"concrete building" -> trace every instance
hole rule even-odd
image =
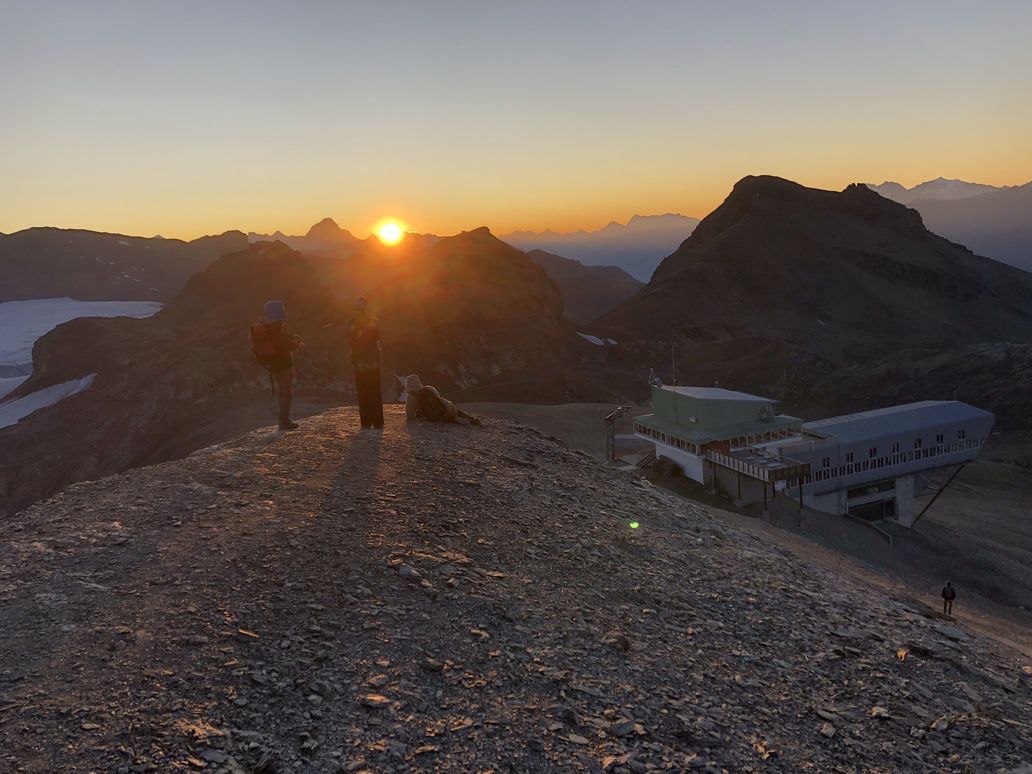
[[[677,387],[652,387],[654,414],[635,418],[634,433],[655,443],[656,456],[666,458],[680,467],[688,477],[732,497],[738,506],[767,501],[780,492],[811,508],[831,514],[847,514],[872,521],[890,518],[907,527],[914,523],[915,478],[958,467],[974,459],[994,426],[993,414],[957,401],[926,401],[808,422],[777,413],[774,400],[719,388]]]
[[[809,465],[810,469],[803,486],[805,504],[819,511],[837,514],[848,513],[869,520],[892,519],[909,528],[914,522],[915,477],[930,475],[935,471],[962,465],[974,460],[989,436],[995,422],[994,414],[958,401],[924,401],[803,423],[803,438],[779,447],[777,451]]]

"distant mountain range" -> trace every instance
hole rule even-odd
[[[1032,182],[1024,185],[1003,187],[939,178],[907,189],[899,183],[888,181],[878,185],[867,185],[883,196],[917,209],[930,230],[969,247],[976,253],[989,256],[1032,272]]]
[[[362,239],[353,235],[349,230],[341,228],[332,218],[327,217],[312,226],[305,235],[301,236],[284,234],[278,230],[272,234],[247,233],[248,242],[267,241],[279,241],[294,249],[308,254],[331,255],[338,257],[345,256],[356,250],[381,248],[380,240],[374,235]],[[426,235],[408,232],[404,241],[407,249],[424,251],[440,238],[434,235]]]
[[[690,238],[660,265],[649,283],[593,327],[593,332],[637,344],[644,364],[669,365],[671,343],[676,345],[680,383],[711,384],[718,381],[813,407],[815,395],[837,410],[875,406],[887,399],[950,398],[955,388],[972,401],[1021,421],[1022,411],[1011,393],[984,389],[994,378],[1006,385],[1015,382],[1014,363],[1025,362],[1032,339],[1032,274],[980,256],[927,230],[919,214],[858,184],[837,192],[813,189],[779,178],[763,176],[743,178],[723,203],[700,223]],[[889,361],[913,374],[890,381],[875,366]],[[983,366],[976,375],[966,364],[974,352]],[[849,382],[835,380],[851,367]],[[925,358],[935,358],[934,368],[920,365]]]
[[[98,232],[47,227],[27,229],[0,237],[0,301],[69,297],[81,300],[169,300],[179,292],[191,275],[205,268],[221,255],[246,248],[248,240],[241,231],[228,231],[220,235],[202,237],[189,242],[158,237],[148,238]]]
[[[523,250],[541,250],[577,260],[586,265],[612,265],[620,268],[640,281],[648,281],[660,261],[676,249],[693,231],[700,220],[682,215],[669,213],[662,215],[646,216],[634,215],[625,226],[615,221],[596,231],[588,232],[583,230],[562,234],[550,230],[542,232],[517,231],[499,238]]]

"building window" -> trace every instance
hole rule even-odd
[[[940,433],[936,435],[936,443],[938,444],[942,444],[944,439],[943,435],[944,434]]]
[[[872,447],[870,448],[869,449],[869,458],[875,458],[877,455],[877,449],[876,447]]]
[[[917,437],[914,441],[914,448],[917,449],[921,449],[922,447],[922,439]]]
[[[822,459],[822,468],[826,468],[830,467],[830,457],[826,457]]]
[[[846,456],[847,463],[848,462],[853,462],[854,460],[854,456],[853,452],[848,452]]]
[[[899,453],[900,449],[900,442],[896,442],[892,444],[892,453],[895,454]]]
[[[959,430],[958,431],[958,439],[964,440],[966,436],[966,432],[965,429],[961,429]]]

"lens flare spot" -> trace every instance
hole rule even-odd
[[[628,526],[632,529],[638,529],[639,527],[639,522],[635,521],[631,521]]]

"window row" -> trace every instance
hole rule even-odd
[[[843,465],[832,467],[830,458],[825,456],[822,460],[822,469],[813,473],[812,478],[816,481],[820,481],[838,478],[890,466],[903,464],[919,460],[931,458],[941,455],[979,447],[980,443],[978,439],[961,439],[949,444],[945,444],[928,448],[918,449],[904,453],[900,452],[881,457],[873,458],[859,462],[854,462],[852,452],[846,455],[847,463]]]
[[[658,441],[678,448],[697,456],[701,453],[699,445],[665,432],[656,430],[639,423],[634,423],[634,428],[635,432]]]

